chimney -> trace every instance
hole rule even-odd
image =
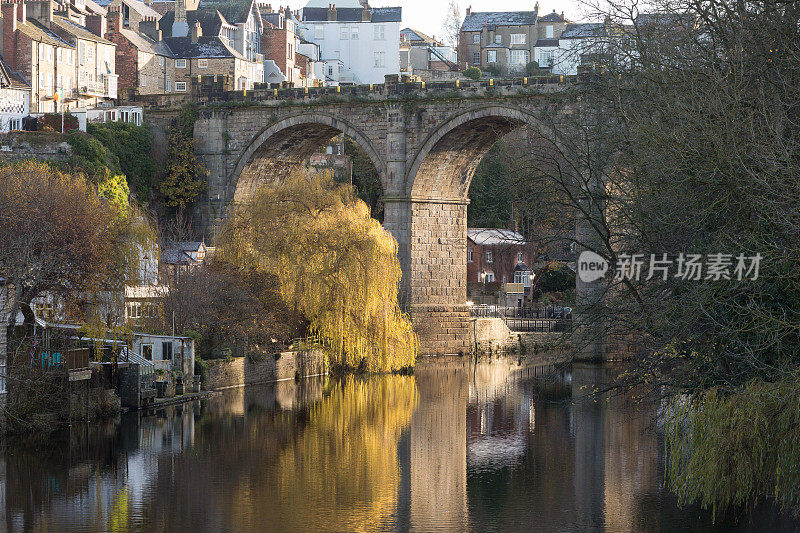
[[[195,23],[192,28],[191,35],[191,42],[197,44],[198,40],[202,35],[202,29],[199,21],[195,21]]]
[[[25,24],[27,20],[27,13],[26,4],[21,2],[19,5],[19,7],[16,12],[18,21],[23,24]],[[52,16],[52,11],[51,14]]]
[[[86,21],[85,26],[87,30],[101,38],[105,36],[107,29],[107,19],[101,15],[86,15]]]
[[[329,4],[329,7],[327,20],[330,21],[337,21],[338,17],[337,13],[336,6],[335,4]]]
[[[19,4],[13,3],[2,3],[0,6],[0,12],[2,15],[2,36],[3,56],[6,62],[10,65],[12,69],[18,70],[16,62],[16,54],[17,30],[18,24],[16,12]]]
[[[186,12],[186,0],[175,0],[175,16],[172,28],[172,37],[186,37],[189,33],[189,29]]]
[[[162,40],[161,33],[158,21],[154,18],[147,18],[139,22],[138,30],[146,35],[154,41],[158,41]]]
[[[467,16],[471,15],[471,4],[470,6],[466,8],[466,14]]]
[[[120,8],[116,7],[108,11],[108,32],[114,32],[119,33],[121,29],[122,25],[122,18]]]
[[[365,5],[362,12],[362,21],[365,22],[371,22],[372,18],[372,13],[370,8],[366,5]]]

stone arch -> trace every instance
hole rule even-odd
[[[297,114],[284,118],[265,127],[249,141],[238,160],[228,181],[229,196],[236,202],[244,200],[265,182],[263,176],[270,176],[275,179],[294,171],[323,144],[340,133],[344,133],[363,148],[374,165],[382,182],[386,172],[385,164],[370,140],[361,130],[343,119],[327,113],[314,112]]]
[[[540,130],[545,129],[531,112],[518,107],[499,105],[486,105],[461,112],[449,118],[428,135],[417,152],[408,169],[407,194],[412,198],[466,200],[472,177],[481,160],[498,140],[515,129],[527,126]]]

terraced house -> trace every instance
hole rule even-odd
[[[174,9],[166,12],[159,22],[159,27],[175,57],[175,77],[173,90],[177,92],[187,89],[190,76],[223,74],[234,76],[236,89],[248,89],[263,81],[263,56],[261,52],[261,36],[263,24],[259,10],[254,0],[201,0],[194,9],[184,0],[177,0],[174,4]]]
[[[1,53],[10,70],[16,72],[30,83],[30,113],[56,112],[55,89],[62,88],[66,91],[66,108],[77,107],[79,101],[77,97],[77,59],[75,46],[36,19],[27,19],[27,5],[15,3],[5,3],[0,6],[2,14],[2,48]]]

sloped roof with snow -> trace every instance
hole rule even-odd
[[[525,238],[520,234],[512,230],[495,228],[468,228],[467,233],[468,239],[478,245],[520,245],[525,244]]]
[[[486,26],[520,26],[535,25],[539,11],[520,11],[518,12],[473,12],[466,16],[462,26],[462,31],[481,31]]]

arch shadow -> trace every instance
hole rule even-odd
[[[251,139],[237,161],[234,170],[228,179],[227,191],[236,203],[245,200],[261,185],[273,179],[278,179],[294,171],[320,147],[337,135],[342,133],[354,140],[366,152],[376,169],[382,182],[386,173],[385,164],[370,140],[362,131],[345,120],[326,113],[299,113],[280,120],[265,127]]]

